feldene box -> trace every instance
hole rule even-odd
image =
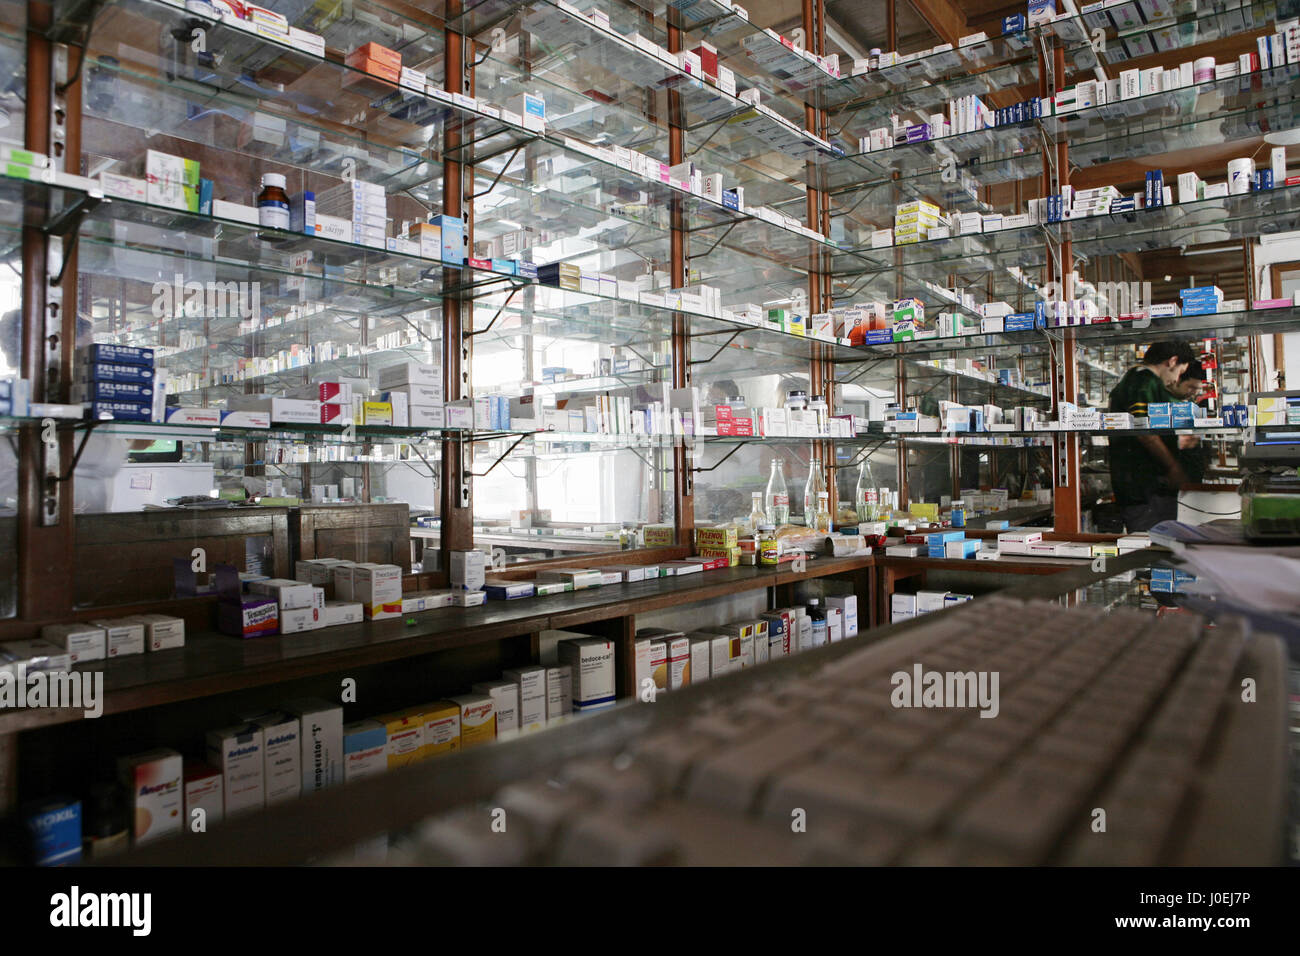
[[[183,770],[184,782],[184,821],[190,825],[196,820],[194,810],[202,810],[205,827],[220,822],[224,815],[224,797],[223,776],[221,771],[209,765],[200,763],[186,763]],[[181,828],[188,831],[188,825]]]
[[[508,680],[500,680],[472,684],[472,693],[485,695],[492,698],[496,717],[496,730],[498,737],[518,730],[519,722],[519,709],[518,705],[519,689],[517,684]],[[610,644],[611,656],[612,661],[612,644]]]
[[[467,749],[489,743],[496,738],[495,714],[493,701],[490,696],[481,694],[458,695],[448,699],[460,707],[461,735],[461,748]]]
[[[349,782],[378,774],[387,769],[386,756],[386,731],[384,725],[374,720],[362,720],[343,726],[344,767],[344,781]]]
[[[461,744],[460,708],[458,704],[443,700],[418,707],[424,718],[424,741],[421,760],[459,751]]]
[[[715,635],[701,634],[694,634],[686,636],[689,642],[689,668],[692,682],[695,683],[710,679],[711,674],[711,649]]]
[[[559,660],[572,670],[572,707],[575,712],[583,713],[612,707],[615,701],[615,653],[613,643],[596,637],[586,637],[561,640],[557,647]]]
[[[265,803],[263,780],[264,769],[263,736],[260,728],[250,723],[209,731],[206,738],[208,762],[223,772],[223,797],[226,816],[231,816],[247,810],[261,809]]]
[[[389,770],[415,763],[424,758],[425,734],[425,717],[419,708],[409,708],[401,711],[379,716],[375,718],[386,730],[386,760]]]
[[[300,725],[300,763],[303,794],[309,793],[342,783],[342,707],[315,698],[288,702],[284,707],[287,713],[298,718]]]
[[[513,681],[519,688],[519,725],[521,730],[527,731],[539,729],[546,725],[546,669],[540,666],[530,666],[503,671],[503,679]]]
[[[117,760],[119,780],[128,791],[132,813],[132,835],[136,845],[181,832],[183,828],[183,757],[174,750],[163,748]]]

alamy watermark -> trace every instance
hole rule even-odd
[[[0,709],[47,708],[80,709],[87,719],[99,718],[103,712],[103,672],[27,670],[26,664],[18,663],[13,670],[0,672]]]
[[[1100,282],[1087,285],[1085,294],[1073,296],[1072,303],[1081,303],[1080,314],[1117,319],[1123,316],[1133,316],[1132,327],[1139,329],[1148,327],[1151,323],[1150,310],[1152,304],[1152,284],[1148,281],[1138,282]],[[1042,285],[1038,291],[1039,298],[1043,300],[1045,313],[1049,321],[1057,320],[1058,314],[1068,306],[1063,286],[1054,280]]]
[[[176,274],[172,283],[160,281],[153,284],[152,314],[155,318],[212,317],[233,317],[252,318],[261,314],[260,282],[254,281],[204,282],[186,281],[183,275]]]
[[[916,662],[910,671],[897,671],[891,675],[892,692],[889,699],[895,708],[980,708],[980,718],[995,718],[999,712],[999,671],[940,672],[923,670],[923,664]]]

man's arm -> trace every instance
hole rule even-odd
[[[1173,454],[1160,437],[1153,435],[1141,435],[1136,438],[1148,452],[1165,468],[1167,481],[1176,489],[1185,484],[1190,483],[1190,479]]]

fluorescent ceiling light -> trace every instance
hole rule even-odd
[[[1278,146],[1285,146],[1300,145],[1300,128],[1293,128],[1293,129],[1270,132],[1265,135],[1264,140],[1271,145]]]

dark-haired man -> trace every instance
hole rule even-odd
[[[1197,435],[1183,435],[1178,437],[1178,460],[1192,482],[1202,482],[1212,459],[1211,451]],[[1177,401],[1200,404],[1207,387],[1207,374],[1200,361],[1194,359],[1171,391]]]
[[[1174,435],[1148,435],[1125,437],[1117,434],[1108,441],[1112,487],[1129,533],[1148,530],[1159,522],[1177,518],[1177,490],[1190,480],[1178,459],[1178,445]],[[1195,357],[1189,345],[1181,342],[1158,342],[1149,347],[1140,364],[1126,373],[1110,394],[1109,411],[1127,412],[1136,417],[1147,417],[1149,404],[1176,401],[1172,391]]]

